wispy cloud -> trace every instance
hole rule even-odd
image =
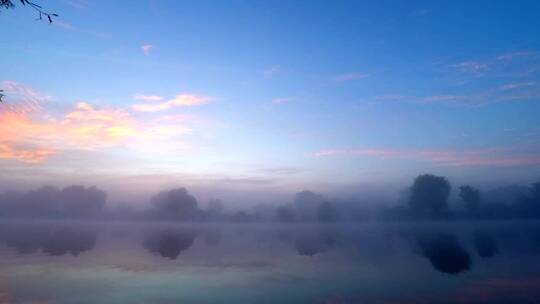
[[[142,52],[143,52],[144,55],[149,55],[153,47],[153,45],[149,44],[145,44],[140,47]]]
[[[349,73],[348,73],[336,76],[335,79],[336,81],[341,82],[346,82],[364,78],[369,77],[369,74],[365,73],[353,72]]]
[[[275,65],[273,66],[268,68],[262,71],[264,77],[269,77],[273,76],[277,74],[281,71],[281,67],[279,65]]]
[[[174,98],[164,102],[156,103],[151,103],[149,102],[133,104],[132,109],[140,112],[152,112],[165,111],[175,107],[186,107],[202,105],[210,102],[214,98],[204,96],[200,96],[191,94],[177,94]],[[152,96],[154,99],[146,99],[146,102],[151,100],[156,101],[162,100],[154,98],[160,96]]]
[[[497,59],[500,60],[511,60],[521,58],[526,58],[533,57],[538,55],[538,53],[534,51],[530,51],[526,50],[527,51],[522,51],[512,52],[504,54],[497,56]]]
[[[410,15],[414,17],[424,16],[429,14],[431,11],[428,9],[420,9],[413,11]]]
[[[42,103],[47,101],[51,99],[51,97],[43,94],[28,86],[12,81],[7,80],[2,82],[0,86],[0,89],[4,90],[5,95],[4,99],[6,102],[1,106],[4,111],[23,113],[34,111],[40,108]]]
[[[292,99],[288,98],[274,98],[276,99],[272,99],[271,102],[273,104],[279,104],[277,105],[287,103]]]
[[[443,150],[417,150],[395,149],[331,149],[321,150],[311,154],[314,157],[334,157],[343,156],[366,157],[389,160],[396,159],[427,161],[439,166],[489,166],[500,167],[511,166],[534,165],[540,165],[540,156],[535,154],[527,153],[517,153],[509,149],[497,148],[492,149],[470,150],[461,151]]]
[[[478,76],[482,75],[482,74],[488,70],[489,70],[489,66],[487,63],[475,61],[464,61],[466,62],[462,62],[452,65],[455,69],[456,68],[461,71],[461,72],[474,74]]]
[[[151,95],[136,94],[133,98],[134,100],[149,101],[160,101],[164,99],[162,96],[155,95]]]
[[[88,8],[90,4],[89,1],[85,0],[63,0],[61,1],[65,3],[68,5],[78,9],[86,9]]]
[[[503,90],[512,90],[525,87],[532,87],[537,85],[537,83],[533,81],[529,81],[531,82],[512,83],[509,83],[505,84],[500,88]]]

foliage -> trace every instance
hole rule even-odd
[[[19,0],[20,3],[24,6],[29,7],[33,9],[38,13],[38,18],[35,20],[43,20],[43,17],[47,19],[49,23],[53,23],[53,18],[58,16],[57,14],[48,12],[44,10],[41,6],[36,3],[32,2],[28,0]],[[8,9],[16,7],[12,0],[0,0],[0,9]]]

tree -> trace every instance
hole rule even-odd
[[[175,220],[194,220],[199,210],[197,200],[193,196],[189,194],[185,188],[177,188],[167,191],[162,191],[152,198],[152,203],[157,213],[159,218]]]
[[[106,193],[98,188],[94,187],[85,188],[84,186],[75,185],[63,188],[60,194],[60,199],[64,214],[70,217],[78,217],[82,218],[87,217],[93,217],[101,214],[104,209],[106,202]]]
[[[28,0],[19,0],[20,3],[24,6],[30,7],[31,8],[35,10],[38,14],[38,19],[36,20],[43,20],[44,16],[48,21],[50,23],[52,23],[54,17],[58,17],[58,15],[54,13],[50,13],[45,11],[41,6],[35,3]],[[15,6],[13,2],[13,0],[0,0],[0,9],[7,9],[14,8]]]
[[[442,211],[446,210],[448,205],[447,201],[450,193],[451,187],[445,177],[437,176],[429,174],[418,175],[411,188],[411,194],[409,202],[410,207],[417,215],[424,216],[433,216],[440,215]]]
[[[328,202],[323,202],[319,207],[317,216],[319,221],[322,222],[332,222],[336,220],[337,218],[337,212],[335,208]]]
[[[481,199],[479,190],[473,187],[468,185],[466,185],[459,187],[460,191],[459,195],[465,204],[465,207],[470,214],[476,214],[479,210]]]
[[[533,183],[531,186],[531,193],[534,200],[539,204],[540,204],[540,180],[539,182]]]
[[[224,209],[224,205],[221,199],[211,199],[208,204],[207,210],[210,212],[217,214],[219,214],[223,213]]]
[[[279,206],[277,209],[277,217],[280,222],[294,222],[296,218],[294,212],[291,207],[287,206]]]
[[[513,204],[513,208],[515,213],[518,217],[529,218],[540,218],[540,181],[535,183],[531,184],[528,193],[522,195],[517,198]]]
[[[311,191],[303,191],[295,193],[294,204],[299,220],[305,220],[312,221],[316,220],[318,210],[320,206],[325,200],[325,199],[322,195],[314,193]]]

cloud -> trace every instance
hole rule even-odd
[[[410,15],[414,17],[423,16],[428,15],[431,11],[428,9],[420,9],[413,11]]]
[[[339,75],[336,77],[335,78],[336,81],[341,82],[346,82],[364,78],[369,77],[369,74],[363,73],[354,72],[350,73]]]
[[[465,73],[469,73],[477,75],[482,75],[485,71],[489,70],[489,68],[488,64],[480,62],[474,61],[467,61],[459,63],[452,65],[452,66]]]
[[[458,151],[432,150],[414,150],[392,149],[331,149],[321,150],[311,154],[311,156],[319,158],[324,157],[351,156],[358,157],[368,157],[382,159],[398,159],[427,161],[440,166],[492,166],[501,167],[531,165],[540,165],[540,156],[536,154],[524,153],[510,153],[514,152],[507,149],[497,148],[491,149],[472,150]]]
[[[511,83],[505,84],[500,88],[503,90],[511,90],[525,87],[529,87],[536,86],[536,82],[531,81],[529,82],[515,83]]]
[[[536,56],[538,53],[533,51],[516,51],[518,52],[513,52],[500,55],[496,58],[499,60],[511,60],[519,58],[523,58],[532,57]]]
[[[466,96],[454,95],[432,95],[434,96],[429,96],[421,98],[421,102],[427,103],[442,102],[457,102],[462,101],[467,98]]]
[[[57,153],[54,150],[45,148],[31,148],[15,147],[5,144],[0,143],[0,159],[12,159],[21,161],[26,163],[33,164],[42,162],[49,157]]]
[[[153,45],[149,44],[145,44],[140,47],[142,52],[143,52],[144,55],[149,55],[153,47]]]
[[[89,9],[87,8],[91,5],[90,4],[87,0],[63,0],[62,2],[66,3],[66,4],[78,9]]]
[[[134,104],[132,107],[133,110],[141,112],[155,112],[168,110],[175,107],[185,107],[196,106],[208,103],[213,99],[209,97],[195,95],[191,94],[177,94],[174,98],[162,103],[142,103]]]
[[[272,184],[276,181],[273,179],[264,178],[248,177],[239,177],[235,178],[231,177],[225,177],[227,178],[222,178],[213,180],[213,181],[222,183],[231,184],[239,184],[260,185],[267,185]]]
[[[272,168],[262,169],[261,171],[268,174],[277,175],[293,175],[305,172],[307,170],[305,169],[293,167],[275,167],[277,168]]]
[[[290,101],[290,98],[274,98],[276,99],[272,99],[271,102],[273,104],[282,104],[286,103]]]
[[[51,97],[43,94],[28,86],[12,81],[7,80],[2,82],[0,86],[0,89],[4,90],[3,94],[5,95],[4,99],[5,101],[2,105],[4,111],[23,113],[29,112],[37,110],[41,107],[41,104],[51,99]]]
[[[108,107],[98,108],[86,102],[78,102],[70,109],[62,113],[49,113],[41,106],[41,102],[47,98],[28,87],[4,82],[4,88],[8,88],[9,98],[23,98],[17,100],[24,105],[23,101],[32,104],[22,110],[15,108],[14,110],[2,107],[0,111],[0,158],[20,161],[31,164],[35,164],[43,162],[53,155],[72,150],[79,150],[95,151],[119,147],[141,151],[150,149],[168,151],[188,148],[186,144],[178,140],[178,136],[182,136],[190,133],[191,129],[182,125],[180,121],[163,121],[159,118],[152,120],[139,120],[125,109]],[[18,97],[10,94],[17,93]]]
[[[162,96],[152,95],[147,95],[137,94],[133,97],[135,100],[150,101],[160,101],[164,99]]]
[[[262,72],[265,77],[269,77],[273,76],[277,74],[281,71],[281,67],[279,65],[275,65],[275,66],[270,67],[262,71]]]

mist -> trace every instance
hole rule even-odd
[[[26,191],[6,191],[0,194],[0,219],[52,219],[56,220],[73,219],[158,221],[179,222],[227,222],[334,223],[345,222],[430,220],[443,221],[453,220],[524,219],[540,218],[540,181],[529,185],[509,185],[483,190],[470,185],[452,185],[446,177],[429,174],[423,174],[416,177],[411,184],[394,193],[377,193],[373,191],[353,194],[349,192],[326,194],[305,190],[290,194],[287,199],[280,195],[274,198],[269,194],[264,203],[255,201],[250,204],[240,204],[216,197],[204,201],[199,199],[185,187],[166,189],[148,195],[148,201],[143,203],[121,203],[108,201],[106,192],[95,186],[72,185],[61,188],[46,185],[39,188]]]

